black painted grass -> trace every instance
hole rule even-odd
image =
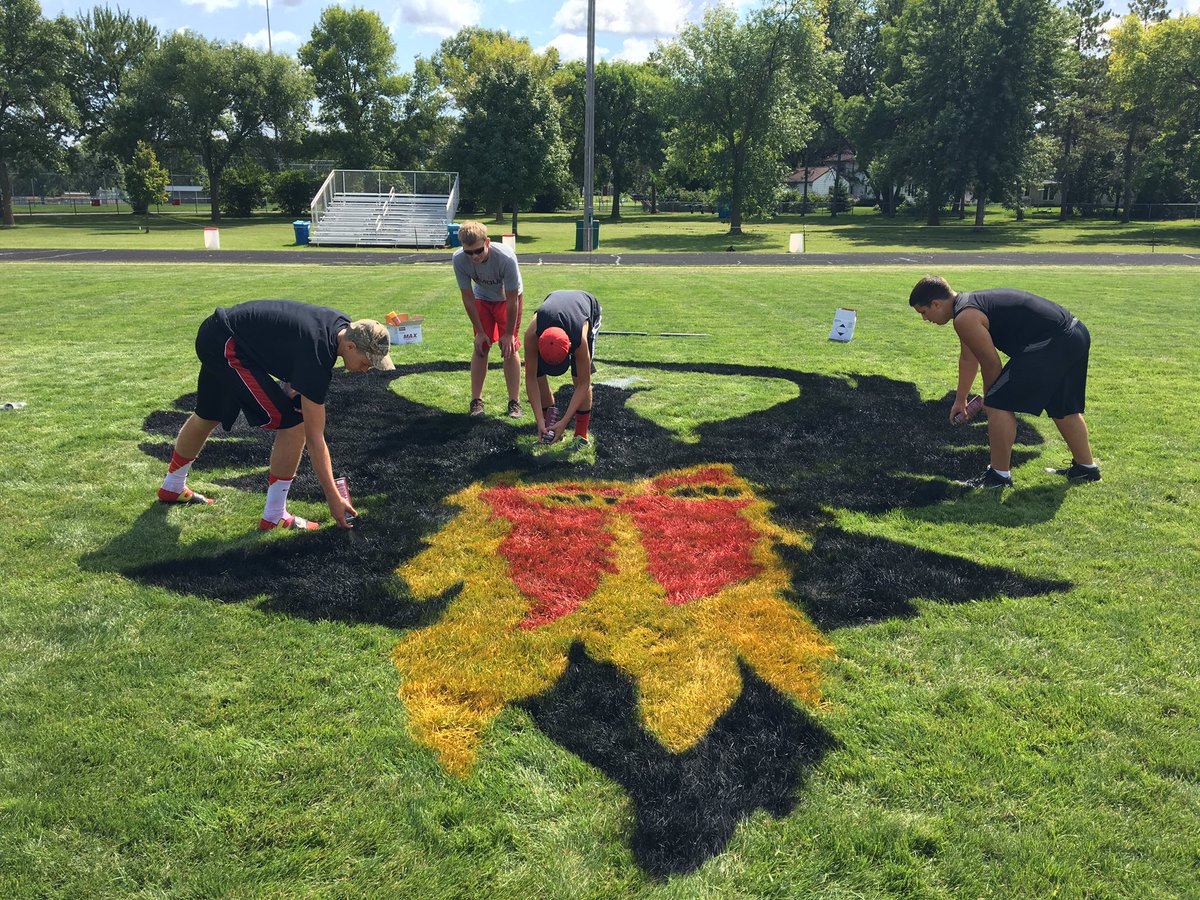
[[[138,581],[229,603],[265,596],[264,609],[301,617],[410,628],[433,622],[452,597],[430,604],[413,601],[394,574],[452,514],[445,497],[500,472],[517,472],[529,482],[588,477],[629,480],[707,462],[729,462],[772,502],[779,523],[813,535],[812,551],[780,548],[795,574],[790,595],[818,626],[826,629],[915,614],[914,597],[953,603],[1067,590],[1068,582],[1032,578],[937,552],[843,532],[826,510],[832,507],[875,513],[934,504],[962,493],[943,474],[963,471],[977,455],[978,428],[946,429],[945,400],[922,401],[913,387],[884,377],[834,378],[770,367],[670,364],[651,366],[624,361],[612,365],[644,372],[644,383],[652,385],[655,371],[779,380],[797,385],[798,397],[764,411],[699,426],[695,443],[685,443],[655,422],[631,412],[627,402],[637,388],[595,387],[595,405],[606,436],[582,474],[561,447],[533,455],[520,442],[530,439],[497,419],[474,418],[411,402],[389,389],[393,379],[432,372],[456,372],[457,366],[402,366],[389,376],[338,377],[331,395],[328,438],[357,498],[365,490],[359,527],[348,533],[331,528],[283,541],[253,542],[129,566],[126,550],[164,537],[165,507],[151,506],[127,536],[84,561],[85,567],[110,568]],[[780,816],[791,810],[808,768],[835,742],[825,729],[746,670],[743,696],[695,749],[671,755],[638,725],[635,689],[620,673],[576,653],[563,684],[529,706],[547,734],[624,786],[635,805],[634,855],[648,872],[659,875],[691,871],[724,848],[738,823],[758,807]],[[228,436],[214,438],[192,470],[259,468],[269,452],[268,436],[239,424]],[[192,399],[182,396],[172,411],[157,411],[146,418],[144,451],[164,462]],[[262,471],[217,480],[229,490],[262,490]],[[292,497],[317,499],[320,493],[309,469],[303,466]],[[1038,443],[1041,437],[1025,427],[1022,444]],[[897,439],[881,443],[881,430]],[[569,403],[569,386],[557,400]]]

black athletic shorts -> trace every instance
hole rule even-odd
[[[1052,419],[1085,412],[1085,399],[1090,343],[1090,334],[1084,324],[1076,319],[1072,327],[1043,344],[1032,345],[1010,359],[985,396],[985,405],[993,408],[1037,415],[1044,410]]]
[[[195,412],[200,418],[221,423],[226,432],[231,429],[239,413],[243,413],[248,424],[268,430],[288,429],[304,422],[297,403],[290,399],[276,381],[266,371],[238,352],[236,340],[213,315],[200,325],[196,340],[196,351],[201,363],[198,379],[198,398]]]

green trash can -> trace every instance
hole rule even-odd
[[[295,240],[295,245],[305,245],[309,244],[310,236],[310,222],[302,220],[294,220],[293,224]]]
[[[584,243],[585,220],[581,219],[576,220],[576,228],[575,251],[584,251]],[[593,218],[592,225],[592,250],[598,248],[599,244],[599,237],[600,223],[598,219]]]

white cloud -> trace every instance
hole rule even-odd
[[[270,48],[277,51],[283,48],[297,48],[302,40],[294,33],[290,31],[277,31],[273,29],[271,33]],[[240,43],[250,47],[261,50],[268,50],[268,31],[264,28],[254,33],[247,33]]]
[[[226,9],[234,9],[241,5],[241,0],[183,0],[184,4],[190,6],[203,6],[206,13],[211,13]]]
[[[479,24],[481,17],[481,5],[475,0],[401,0],[389,24],[390,29],[394,34],[403,26],[441,37],[449,37],[462,28]]]
[[[674,35],[688,18],[689,4],[684,0],[662,0],[649,4],[641,0],[608,0],[603,5],[597,7],[595,28],[599,31],[619,34],[642,35]],[[587,33],[587,0],[566,0],[555,16],[553,25],[565,32]]]
[[[536,49],[537,54],[544,53],[548,48],[552,47],[558,50],[560,58],[563,62],[586,59],[587,43],[585,36],[569,34],[560,34],[547,44]],[[610,52],[605,48],[597,46],[594,51],[597,60]]]
[[[625,38],[621,51],[613,59],[636,63],[644,62],[655,48],[658,40],[641,38]]]

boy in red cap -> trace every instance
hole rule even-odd
[[[576,429],[571,448],[576,449],[589,445],[588,430],[592,408],[592,389],[591,376],[595,371],[594,358],[596,337],[601,326],[601,307],[594,295],[578,290],[561,290],[550,293],[535,313],[524,335],[526,366],[526,392],[534,413],[540,438],[547,443],[554,443],[561,439],[566,425],[574,415]],[[568,407],[560,417],[546,377],[565,374],[569,368],[572,376],[574,391]],[[536,367],[528,363],[536,358]]]
[[[338,310],[289,300],[260,300],[217,310],[199,326],[195,349],[201,362],[196,408],[179,432],[167,475],[158,493],[159,502],[177,504],[207,504],[213,502],[186,486],[191,465],[218,424],[228,431],[241,413],[250,425],[275,432],[265,507],[259,525],[260,530],[285,529],[314,530],[318,524],[287,513],[286,499],[305,447],[332,514],[340,528],[352,527],[346,520],[358,513],[336,488],[324,432],[326,396],[338,357],[349,371],[394,370],[387,330],[377,321],[366,319],[354,321]]]

